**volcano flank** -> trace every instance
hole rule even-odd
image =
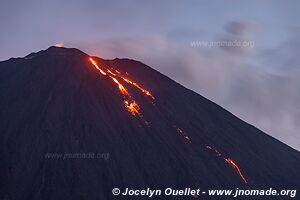
[[[113,196],[112,188],[120,188],[123,192],[125,188],[140,189],[162,189],[168,188],[181,189],[190,188],[203,190],[214,189],[267,189],[271,187],[275,189],[300,189],[300,153],[243,121],[209,100],[177,83],[159,72],[140,62],[128,59],[120,59],[106,60],[91,56],[75,48],[51,47],[46,50],[30,54],[23,58],[14,58],[0,62],[0,199],[14,200],[27,199],[33,200],[127,199],[135,199],[129,196]],[[205,195],[201,196],[186,196],[182,199],[217,199]],[[249,196],[242,199],[263,199],[258,196]],[[155,196],[151,199],[167,199],[163,196]],[[136,199],[150,199],[140,196]],[[178,197],[168,197],[174,200]]]

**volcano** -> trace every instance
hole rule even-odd
[[[128,59],[120,59],[106,60],[89,55],[77,49],[52,47],[45,50],[30,54],[23,58],[14,58],[0,62],[0,199],[13,200],[32,200],[130,199],[149,199],[149,197],[115,196],[111,193],[113,188],[119,188],[122,192],[127,188],[135,189],[198,188],[202,190],[215,189],[267,189],[271,187],[277,189],[300,189],[300,153],[243,121],[211,101],[177,83],[159,72],[140,62]],[[215,199],[215,197],[202,194],[179,197],[167,197],[173,199]],[[242,199],[263,199],[256,196],[249,196]],[[164,196],[156,196],[151,199],[168,199]],[[230,199],[226,196],[218,198]]]

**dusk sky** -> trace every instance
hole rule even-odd
[[[300,22],[300,1],[253,0],[245,1],[232,0],[222,1],[216,0],[198,1],[151,1],[125,0],[115,1],[87,0],[83,1],[75,0],[28,0],[24,1],[8,0],[0,0],[0,61],[6,60],[12,57],[23,57],[30,53],[45,49],[57,43],[62,43],[66,47],[74,47],[92,55],[96,55],[105,59],[111,59],[116,57],[136,59],[167,75],[176,81],[217,103],[242,119],[296,149],[300,150],[300,75]],[[229,46],[223,44],[229,41],[239,41],[243,45]]]

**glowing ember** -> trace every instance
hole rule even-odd
[[[55,47],[59,47],[59,48],[63,47],[63,43],[60,42],[60,43],[55,44]]]
[[[222,156],[222,155],[218,150],[214,149],[210,146],[209,145],[205,145],[205,146],[207,149],[215,152],[215,154],[217,157]]]
[[[89,59],[93,65],[94,65],[97,70],[99,70],[102,75],[106,75],[106,73],[101,69],[100,68],[95,61],[91,58],[89,58]]]
[[[219,151],[215,149],[215,153],[217,157],[222,156],[222,155]]]
[[[242,178],[245,183],[247,183],[247,182],[246,178],[245,178],[237,164],[231,159],[229,158],[224,158],[226,162],[230,164],[238,173],[241,178]]]
[[[208,145],[205,146],[205,147],[210,150],[212,150],[212,147]]]
[[[129,103],[130,102],[126,100],[125,99],[124,104],[128,111],[132,113],[133,115],[138,114],[139,114],[139,109],[140,109],[138,105],[135,101],[133,101]]]
[[[176,128],[176,131],[181,134],[181,137],[182,135],[184,139],[191,143],[192,143],[190,138],[179,128]]]
[[[117,84],[120,91],[123,95],[124,99],[124,105],[127,110],[134,115],[139,114],[137,115],[141,116],[139,112],[139,108],[140,109],[138,104],[137,104],[134,100],[133,101],[131,96],[126,89],[115,77],[109,76],[113,81]]]

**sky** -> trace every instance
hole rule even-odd
[[[244,0],[211,0],[161,1],[121,0],[117,1],[99,0],[0,0],[0,60],[4,60],[14,57],[23,57],[30,53],[45,49],[57,43],[61,43],[65,46],[78,48],[87,53],[107,59],[111,59],[116,57],[136,59],[167,75],[178,82],[215,102],[247,122],[294,148],[300,150],[300,87],[300,11],[300,1],[294,0]]]

